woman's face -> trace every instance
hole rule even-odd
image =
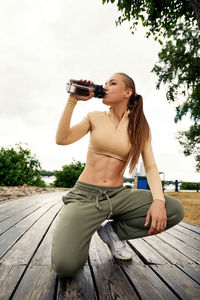
[[[127,88],[123,80],[123,76],[119,74],[113,74],[107,81],[104,86],[104,91],[105,89],[106,94],[103,98],[103,103],[107,105],[109,105],[125,101],[127,104],[127,102],[133,91],[129,88]]]

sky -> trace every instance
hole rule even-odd
[[[174,123],[175,111],[175,104],[167,103],[166,96],[167,86],[161,85],[160,91],[156,89],[157,77],[151,71],[154,65],[158,60],[158,53],[162,47],[151,37],[147,39],[145,35],[146,30],[140,24],[133,36],[130,29],[131,23],[125,22],[120,26],[116,26],[115,22],[120,14],[115,4],[102,4],[102,0],[51,0],[47,1],[35,0],[23,0],[19,1],[9,0],[1,2],[0,17],[0,72],[1,76],[0,87],[0,146],[6,148],[21,142],[24,148],[29,148],[40,162],[42,168],[49,171],[61,170],[63,165],[70,164],[73,159],[77,161],[86,162],[87,149],[89,141],[89,133],[71,145],[62,146],[55,143],[55,137],[58,123],[69,95],[66,91],[66,82],[70,79],[86,79],[102,85],[116,72],[124,72],[133,78],[136,86],[136,92],[143,96],[143,109],[152,133],[152,148],[159,172],[164,172],[166,180],[200,181],[200,174],[195,171],[195,156],[185,157],[183,149],[176,138],[178,131],[187,130],[192,123],[188,115],[178,123]],[[79,101],[74,110],[71,121],[71,126],[79,122],[88,112],[96,110],[104,111],[110,108],[102,103],[102,99],[93,98],[87,101]],[[128,166],[124,174],[129,177]],[[140,155],[138,167],[142,159]]]

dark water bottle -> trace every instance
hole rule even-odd
[[[67,92],[69,93],[76,94],[82,96],[90,96],[88,95],[92,92],[94,92],[94,97],[99,98],[103,98],[106,94],[104,90],[102,85],[96,85],[91,83],[83,82],[84,81],[70,79],[68,83],[67,81],[66,88]]]

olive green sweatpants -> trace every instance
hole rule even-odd
[[[138,238],[148,236],[148,232],[151,226],[151,219],[147,227],[144,226],[147,212],[153,200],[151,191],[142,189],[135,190],[129,185],[124,185],[108,187],[100,186],[77,181],[72,189],[62,197],[64,204],[58,216],[57,222],[53,234],[51,253],[51,262],[53,270],[61,277],[72,277],[78,270],[84,266],[88,257],[90,243],[92,236],[95,232],[106,219],[111,219],[113,228],[121,240],[125,240]],[[166,230],[179,223],[184,218],[184,208],[181,202],[177,199],[164,193],[167,218],[167,223]]]

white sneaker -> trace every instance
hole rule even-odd
[[[125,240],[120,240],[118,236],[114,231],[111,225],[111,222],[107,222],[104,226],[101,225],[97,231],[98,234],[103,241],[107,244],[111,251],[112,255],[119,259],[126,260],[131,259],[133,256],[133,252],[129,247]]]

